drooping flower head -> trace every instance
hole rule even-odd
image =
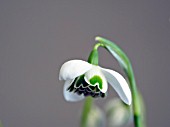
[[[138,91],[131,63],[129,59],[123,50],[117,45],[113,42],[104,38],[100,37],[96,37],[95,40],[97,42],[94,47],[88,58],[88,62],[80,60],[71,60],[63,64],[60,70],[59,79],[65,81],[64,87],[63,91],[65,99],[68,101],[78,101],[83,99],[87,96],[91,96],[86,99],[85,102],[81,120],[81,127],[85,127],[87,122],[88,114],[90,112],[93,100],[91,97],[96,98],[103,98],[106,96],[108,88],[108,84],[110,84],[115,90],[120,97],[123,102],[120,103],[124,106],[128,106],[124,104],[125,103],[129,105],[132,104],[132,109],[134,124],[136,126],[143,126],[145,125],[144,120],[144,115],[143,111],[144,111],[143,101],[141,96]],[[121,74],[113,70],[107,69],[99,66],[98,63],[98,47],[102,47],[104,48],[116,59],[120,66],[123,70],[129,82],[129,86],[128,84]],[[113,106],[115,110],[119,110],[118,111],[111,115],[110,119],[112,123],[114,117],[116,118],[117,124],[117,125],[121,125],[119,121],[123,120],[128,113],[124,112],[126,110],[122,110],[121,105],[120,106],[119,104],[117,109],[117,106]],[[119,116],[119,120],[118,122],[117,119],[117,113],[121,116]],[[132,91],[132,96],[131,94],[130,87]],[[111,126],[116,124],[110,124]],[[132,98],[133,99],[133,103],[132,103]]]
[[[125,103],[130,105],[131,103],[131,92],[127,83],[123,76],[118,73],[118,72],[108,69],[103,68],[97,65],[94,65],[84,61],[80,60],[71,60],[63,64],[60,70],[59,78],[60,80],[64,80],[65,82],[63,91],[65,99],[68,101],[78,101],[84,99],[84,97],[89,96],[94,97],[92,98],[105,97],[108,89],[108,83],[113,87],[120,97]]]

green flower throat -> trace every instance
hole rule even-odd
[[[97,75],[96,75],[92,77],[89,81],[91,85],[95,86],[97,82],[97,84],[98,84],[100,89],[102,89],[103,88],[102,83],[102,79]]]

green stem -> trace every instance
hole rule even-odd
[[[133,71],[131,66],[129,66],[128,69],[128,73],[132,75],[128,77],[129,80],[132,93],[132,98],[133,102],[132,100],[133,107],[134,117],[134,121],[135,127],[143,127],[143,123],[141,117],[142,117],[141,114],[141,108],[139,94],[137,89],[136,82],[135,80]]]
[[[132,67],[130,61],[124,52],[114,43],[104,38],[100,37],[96,37],[96,41],[97,41],[103,45],[104,45],[104,46],[117,60],[121,66],[124,70],[128,78],[130,87],[132,94],[132,103],[134,118],[134,123],[135,127],[144,127],[144,124],[141,117],[142,117],[141,109],[141,107],[142,109],[141,104],[138,91],[137,88],[135,79]]]
[[[0,127],[3,127],[3,125],[0,119]]]
[[[94,65],[98,65],[98,49],[100,46],[104,46],[100,43],[99,43],[95,44],[95,45],[89,56],[88,61],[89,63]]]
[[[87,121],[88,115],[90,111],[93,104],[93,98],[91,97],[87,97],[85,100],[82,114],[81,123],[81,127],[87,127]]]
[[[87,97],[85,100],[83,110],[82,112],[81,123],[80,122],[81,127],[87,127],[87,123],[88,115],[92,107],[93,103],[93,98],[91,97]],[[97,43],[94,47],[89,56],[88,61],[90,63],[94,65],[98,65],[98,47],[102,46],[101,45],[100,43]]]

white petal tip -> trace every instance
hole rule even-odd
[[[60,76],[59,75],[59,80],[62,80]]]
[[[66,101],[71,102],[75,102],[80,101],[84,99],[84,96],[80,96],[75,94],[76,93],[70,93],[70,94],[69,98],[67,95],[65,96],[64,97]],[[78,96],[79,96],[79,97],[78,98]]]
[[[128,104],[126,105],[131,105],[132,101],[132,98],[130,89],[127,89],[126,91],[126,95],[124,96],[120,96],[122,100],[123,102],[124,100],[124,103]]]
[[[64,80],[60,75],[59,78],[60,82],[62,80]]]
[[[127,101],[126,103],[127,105],[131,105],[132,101]]]
[[[124,102],[125,103],[128,105],[131,105],[132,101],[132,98],[130,90],[128,90],[129,92],[128,93],[130,94],[125,97],[127,98],[122,98],[122,99]]]
[[[69,102],[75,102],[75,100],[72,100],[64,96],[65,100]]]

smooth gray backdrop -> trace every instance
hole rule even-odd
[[[128,55],[132,62],[137,82],[138,87],[142,93],[146,103],[147,113],[147,121],[148,127],[168,127],[170,120],[170,91],[170,61],[169,57],[170,53],[170,0],[140,0],[142,1],[133,0],[66,0],[0,0],[0,119],[5,127],[79,127],[81,109],[83,105],[83,101],[75,103],[69,103],[64,100],[62,92],[63,86],[63,82],[58,80],[59,69],[64,62],[71,59],[80,59],[87,60],[90,51],[95,43],[94,38],[97,34],[109,39],[117,43]],[[100,65],[120,71],[121,71],[116,61],[104,50],[100,48]],[[95,102],[103,108],[108,99],[100,99]],[[108,98],[113,98],[117,96],[114,90],[109,89],[109,93]]]

